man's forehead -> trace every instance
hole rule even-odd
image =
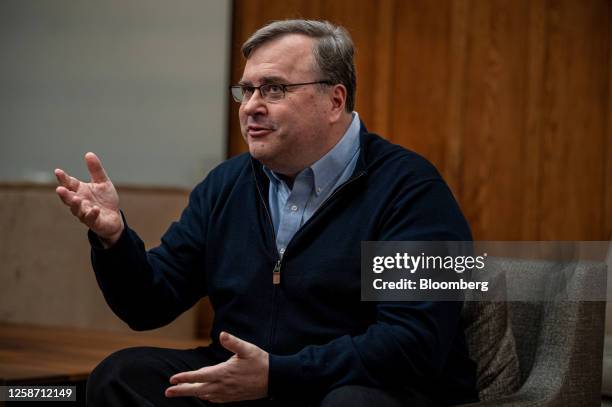
[[[246,62],[242,78],[242,82],[255,82],[282,80],[289,80],[293,77],[311,73],[314,67],[314,59],[312,51],[314,42],[312,38],[303,35],[293,34],[288,34],[265,43],[255,49]]]

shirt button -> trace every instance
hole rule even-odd
[[[296,205],[292,205],[291,208],[291,210],[295,212],[296,211],[298,210],[298,206]]]
[[[317,188],[317,193],[321,193],[321,188]]]
[[[280,248],[279,252],[281,253],[279,254],[284,254],[285,250],[284,246],[283,248]]]

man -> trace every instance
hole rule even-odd
[[[114,353],[97,367],[88,381],[88,401],[94,405],[179,405],[202,405],[202,400],[218,403],[258,400],[255,405],[387,406],[456,404],[476,400],[474,363],[468,357],[460,316],[461,302],[435,302],[373,303],[360,301],[360,241],[373,240],[470,240],[470,231],[450,191],[432,165],[419,156],[369,133],[354,111],[355,77],[352,42],[346,30],[320,21],[289,20],[272,23],[255,32],[242,48],[246,63],[241,82],[232,88],[233,97],[240,103],[239,119],[249,151],[218,166],[194,189],[179,221],[172,224],[158,247],[146,252],[135,232],[130,229],[120,211],[118,197],[98,158],[90,152],[85,157],[92,181],[86,184],[57,169],[58,196],[89,229],[93,266],[104,296],[115,313],[137,331],[164,326],[208,294],[215,311],[211,347],[182,351],[166,349],[136,348]]]

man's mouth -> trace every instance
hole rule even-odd
[[[261,126],[254,125],[251,125],[247,126],[247,135],[254,138],[264,137],[268,134],[273,131],[273,129]]]

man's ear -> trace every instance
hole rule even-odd
[[[341,84],[337,84],[332,87],[330,98],[331,99],[330,122],[335,123],[340,119],[345,111],[345,107],[347,94],[347,91],[345,86]]]

